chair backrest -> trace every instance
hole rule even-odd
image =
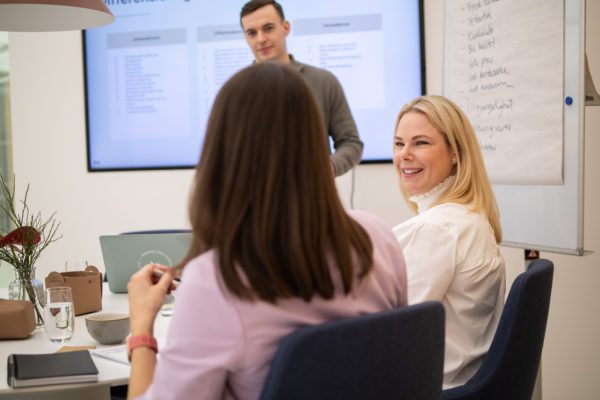
[[[373,399],[440,399],[443,371],[444,335],[445,318],[443,306],[438,302],[426,302],[419,304],[374,314],[334,321],[301,329],[283,339],[271,364],[270,371],[262,392],[261,400],[332,399],[356,400]]]
[[[463,385],[443,391],[443,400],[489,399],[509,399],[513,400],[524,399],[530,400],[533,392],[540,361],[548,316],[554,267],[551,261],[543,259],[531,261],[529,268],[518,276],[513,283],[504,308],[496,333],[482,365],[473,377]]]

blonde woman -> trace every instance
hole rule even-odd
[[[446,314],[446,341],[444,373],[444,389],[463,384],[476,372],[489,348],[498,323],[503,306],[505,287],[505,265],[498,245],[502,237],[497,206],[485,168],[478,142],[468,118],[458,106],[443,96],[424,96],[414,99],[402,108],[397,119],[394,138],[394,165],[399,176],[401,189],[407,203],[417,215],[394,228],[395,234],[404,252],[407,270],[409,305],[431,299],[443,302]]]

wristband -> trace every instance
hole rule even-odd
[[[158,353],[158,347],[156,339],[152,335],[148,334],[144,334],[140,335],[130,336],[127,341],[127,347],[128,359],[131,363],[131,355],[133,350],[139,347],[148,347],[156,353]]]

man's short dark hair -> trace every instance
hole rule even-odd
[[[244,16],[248,15],[265,6],[272,5],[275,9],[279,15],[282,21],[286,19],[281,5],[277,1],[273,0],[249,0],[242,8],[240,14],[240,26],[241,24],[241,20]]]

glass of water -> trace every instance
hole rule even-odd
[[[74,312],[72,292],[70,287],[54,287],[45,289],[44,324],[46,334],[52,342],[59,343],[64,343],[69,342],[73,334],[74,328]]]

